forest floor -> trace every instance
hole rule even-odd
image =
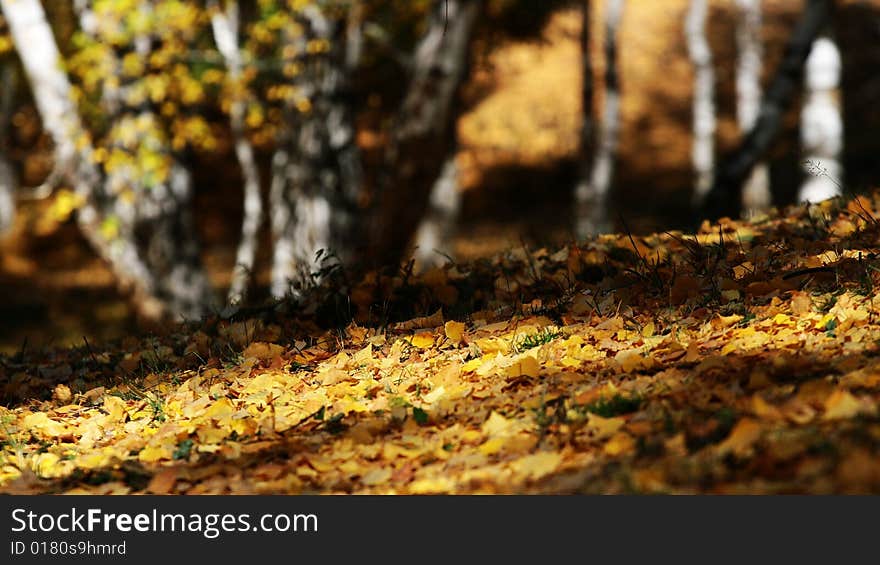
[[[172,329],[164,336],[129,336],[123,340],[0,356],[5,409],[0,407],[0,493],[829,493],[880,492],[880,212],[880,196],[847,201],[831,201],[743,222],[706,223],[696,235],[670,232],[641,237],[623,233],[557,249],[514,249],[490,258],[415,275],[407,270],[373,274],[350,285],[339,272],[310,298],[310,310],[279,303]]]

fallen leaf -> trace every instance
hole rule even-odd
[[[456,344],[460,343],[462,341],[464,333],[466,327],[464,323],[453,321],[447,321],[444,327],[445,336],[452,342]]]
[[[750,454],[753,446],[760,438],[762,434],[762,426],[755,420],[748,418],[742,418],[736,425],[725,440],[716,447],[719,454],[723,454],[732,453],[739,457],[744,457]]]

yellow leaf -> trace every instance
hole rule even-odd
[[[377,347],[380,347],[386,343],[386,338],[385,334],[378,334],[380,335],[373,336],[367,339],[370,344]]]
[[[126,415],[126,404],[121,398],[111,395],[104,396],[103,408],[107,413],[107,423],[118,422],[124,422]]]
[[[255,358],[261,360],[271,360],[280,356],[285,352],[285,348],[283,346],[275,344],[262,342],[253,342],[242,353],[242,355],[245,359],[250,358]]]
[[[204,412],[204,417],[214,420],[219,424],[228,424],[235,410],[230,400],[226,398],[221,398],[214,403]]]
[[[74,211],[84,204],[84,198],[80,195],[66,189],[62,189],[57,192],[49,211],[50,216],[57,221],[62,222],[66,221],[73,211]]]
[[[615,354],[615,360],[619,365],[622,371],[627,373],[646,368],[652,365],[652,360],[643,356],[638,350],[625,350]]]
[[[434,343],[434,338],[432,334],[428,333],[421,333],[413,336],[408,340],[413,346],[422,349],[426,349],[432,347]]]
[[[445,387],[441,385],[424,396],[423,399],[427,404],[432,404],[444,396],[446,392]]]
[[[372,344],[368,344],[368,345],[356,353],[352,356],[349,365],[353,367],[359,367],[370,364],[373,362]]]
[[[505,444],[505,438],[496,437],[498,438],[492,438],[483,443],[478,449],[482,454],[487,455],[492,455],[501,451]]]
[[[607,455],[612,456],[624,455],[632,452],[635,447],[635,440],[628,434],[622,431],[616,433],[605,445],[603,450]]]
[[[67,434],[67,428],[61,423],[50,419],[45,412],[36,412],[25,417],[22,422],[22,426],[27,429],[38,432],[38,435],[49,438],[54,438]]]
[[[517,472],[523,474],[528,478],[534,480],[542,477],[556,470],[559,466],[562,460],[562,455],[558,452],[542,452],[525,456],[511,463],[511,467]]]
[[[684,362],[689,363],[693,363],[700,360],[701,356],[699,350],[699,345],[696,340],[689,343],[686,350],[686,354],[684,358]]]
[[[537,359],[532,355],[527,353],[514,358],[514,362],[505,369],[505,375],[509,378],[513,378],[522,376],[531,377],[537,377],[540,373],[541,366]]]
[[[486,338],[482,338],[475,341],[477,346],[484,355],[494,353],[506,353],[510,348],[509,342],[495,337],[490,337]]]
[[[156,445],[150,445],[141,450],[138,456],[139,460],[143,462],[156,462],[162,460],[170,460],[173,456],[175,445],[163,444],[161,443]]]
[[[448,492],[454,488],[455,484],[452,479],[445,477],[436,477],[434,478],[420,479],[413,482],[410,486],[410,492],[414,494],[426,494]]]
[[[472,372],[478,369],[483,363],[486,358],[486,356],[482,357],[473,359],[463,364],[461,368],[462,373]]]
[[[560,363],[565,367],[578,367],[582,364],[582,360],[572,357],[567,355],[561,359]]]
[[[464,323],[453,321],[448,321],[444,327],[444,331],[447,338],[454,343],[460,343],[462,339],[466,327]]]
[[[53,399],[62,404],[68,404],[72,398],[72,393],[69,387],[62,383],[57,385],[53,390],[53,394],[52,395]]]
[[[824,419],[828,420],[839,419],[846,419],[854,417],[862,413],[868,413],[873,412],[871,402],[865,403],[847,391],[841,390],[837,390],[827,398],[824,406],[825,410]]]
[[[612,436],[625,424],[625,420],[621,417],[604,418],[590,412],[586,427],[597,439],[601,439]]]
[[[718,330],[729,327],[743,319],[743,316],[736,314],[732,314],[734,315],[726,316],[719,315],[711,320],[711,325],[714,329]]]
[[[752,397],[752,412],[760,418],[770,420],[777,420],[782,418],[782,414],[778,408],[764,400],[760,395],[757,394]]]
[[[378,469],[372,469],[365,474],[361,480],[364,485],[373,486],[387,482],[391,477],[393,471],[389,468],[380,468]]]
[[[51,453],[42,453],[35,456],[31,464],[32,469],[39,477],[57,477],[65,474],[64,469],[59,465],[62,463],[58,455]]]
[[[793,323],[792,319],[788,315],[780,313],[773,317],[773,322],[778,325],[789,325]]]
[[[326,386],[331,386],[349,380],[351,377],[348,372],[342,370],[334,367],[318,372],[322,379],[322,384]]]
[[[815,328],[821,330],[826,330],[828,323],[836,318],[836,314],[828,313],[815,323]]]
[[[484,377],[494,373],[504,362],[506,359],[500,352],[493,355],[483,355],[483,361],[476,371],[477,375]]]
[[[76,463],[79,468],[86,469],[98,469],[110,465],[115,459],[114,454],[108,450],[103,451],[94,451],[86,454],[77,459]]]
[[[512,431],[513,421],[506,418],[497,412],[492,411],[488,419],[483,424],[481,428],[482,433],[486,436],[492,437],[510,433]]]
[[[751,451],[752,445],[760,438],[762,431],[760,423],[755,420],[748,418],[742,418],[737,424],[726,439],[717,448],[720,454],[725,454],[731,452],[738,456],[747,456]]]
[[[224,428],[217,427],[212,425],[197,427],[196,433],[200,444],[200,448],[204,446],[204,444],[216,444],[222,442],[232,431]]]

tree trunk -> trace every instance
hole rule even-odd
[[[440,175],[432,188],[427,211],[419,226],[414,239],[414,257],[417,269],[424,270],[440,266],[449,261],[453,254],[452,243],[461,203],[455,151],[452,151],[447,158]]]
[[[16,206],[15,195],[18,183],[14,169],[6,155],[8,147],[7,136],[8,126],[10,122],[17,83],[17,73],[11,62],[3,64],[2,79],[3,90],[0,94],[0,237],[6,235],[12,227],[15,217]]]
[[[591,224],[580,226],[581,218],[589,218],[594,205],[589,199],[590,183],[590,178],[592,171],[592,152],[594,148],[594,127],[593,106],[594,88],[592,58],[591,21],[592,1],[584,0],[581,4],[582,26],[580,39],[581,57],[581,95],[582,111],[579,147],[580,166],[578,182],[574,193],[576,202],[574,220],[575,230],[580,240],[586,237],[595,229]]]
[[[715,89],[715,79],[711,49],[706,34],[706,24],[708,9],[707,0],[691,0],[685,23],[685,31],[689,55],[694,69],[694,81],[692,122],[693,126],[692,161],[695,174],[694,203],[699,206],[711,187],[713,181],[715,155],[716,110],[714,101]]]
[[[575,190],[576,206],[575,234],[578,240],[584,240],[597,234],[608,231],[611,227],[608,215],[608,193],[612,183],[619,131],[620,87],[618,73],[618,55],[617,36],[625,4],[625,0],[608,0],[605,7],[603,48],[605,57],[604,90],[604,105],[599,128],[595,154],[589,172],[585,171]],[[589,58],[589,42],[585,41],[583,57]],[[589,70],[588,64],[584,63],[584,69]]]
[[[130,158],[126,166],[117,167],[105,175],[106,193],[111,197],[105,200],[105,213],[118,221],[121,236],[135,242],[156,282],[156,295],[164,303],[167,314],[173,318],[198,319],[214,306],[213,291],[201,260],[200,248],[192,215],[191,204],[193,194],[191,176],[171,150],[154,105],[148,101],[132,107],[127,101],[129,90],[137,84],[136,80],[122,81],[119,87],[102,90],[102,102],[107,115],[114,123],[118,136],[111,130],[108,142],[128,153]],[[82,30],[96,41],[101,41],[97,18],[88,1],[81,1],[77,6]],[[134,53],[145,62],[151,56],[153,39],[148,31],[133,38]],[[159,173],[144,166],[142,153],[157,158],[168,165],[168,173]],[[141,0],[136,6],[147,21],[153,8],[152,0]],[[120,55],[112,54],[111,67],[121,69]],[[136,195],[133,201],[119,196],[130,190]],[[131,136],[134,131],[134,141],[124,142],[119,141]]]
[[[77,213],[78,225],[86,238],[99,255],[109,264],[121,286],[132,290],[135,303],[142,315],[155,319],[166,313],[166,306],[156,293],[156,281],[139,254],[133,240],[123,237],[109,238],[100,230],[104,218],[97,205],[104,197],[100,192],[101,176],[92,158],[92,148],[72,98],[70,83],[58,63],[62,60],[41,4],[38,0],[0,0],[0,4],[30,85],[45,130],[52,138],[55,145],[56,167],[63,171],[84,203]]]
[[[810,51],[812,44],[827,21],[833,4],[832,0],[807,0],[803,15],[788,43],[782,61],[762,102],[757,120],[748,134],[719,170],[702,210],[705,217],[738,216],[740,212],[742,186],[756,164],[765,156],[777,134],[785,113],[792,103],[796,89],[799,84],[805,61]]]
[[[449,182],[456,182],[450,177],[441,181],[444,170],[451,173],[448,167],[455,148],[456,95],[467,74],[469,50],[474,29],[483,5],[482,0],[440,0],[433,2],[426,32],[418,44],[414,55],[412,73],[402,105],[395,122],[386,157],[387,175],[380,200],[379,254],[386,263],[395,263],[400,260],[426,210],[434,188],[447,193],[453,190]]]
[[[759,113],[762,93],[761,80],[763,52],[761,38],[762,17],[761,8],[761,0],[736,0],[739,12],[736,27],[736,40],[738,56],[736,73],[737,119],[738,125],[743,135],[750,131],[754,125]],[[768,168],[766,162],[758,162],[743,186],[742,207],[749,216],[767,209],[772,205]]]
[[[358,210],[362,193],[362,184],[359,152],[355,142],[355,130],[348,92],[347,52],[342,40],[345,24],[312,6],[303,10],[303,34],[289,39],[302,63],[302,70],[294,80],[308,107],[292,118],[292,128],[273,159],[273,176],[270,196],[274,251],[271,289],[273,296],[280,298],[289,295],[299,297],[304,289],[320,281],[323,272],[351,259],[359,238]],[[310,40],[325,40],[332,47],[325,53],[308,53],[307,45]]]
[[[821,37],[815,41],[806,63],[804,103],[801,116],[801,139],[805,168],[808,175],[800,188],[798,197],[801,202],[818,202],[841,194],[843,183],[843,167],[840,160],[843,144],[843,127],[840,94],[841,57],[835,41],[827,37]]]
[[[260,179],[252,146],[246,136],[244,127],[245,101],[237,97],[230,104],[230,124],[234,142],[236,155],[242,172],[244,182],[243,186],[244,200],[241,242],[240,240],[227,301],[231,305],[239,304],[246,296],[249,282],[255,262],[259,231],[262,221],[262,200],[260,192]],[[215,42],[226,64],[230,82],[235,85],[242,81],[242,61],[238,38],[239,22],[238,1],[231,0],[224,11],[215,0],[210,3],[215,11],[212,16],[212,28]]]

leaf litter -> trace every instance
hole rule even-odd
[[[15,493],[401,493],[819,493],[880,491],[880,317],[880,241],[876,196],[796,208],[747,222],[705,223],[694,236],[673,232],[640,237],[617,233],[556,250],[518,248],[490,259],[413,274],[411,268],[372,273],[350,287],[337,281],[315,290],[309,308],[272,304],[175,328],[162,336],[134,336],[112,343],[20,353],[0,359],[4,407],[0,407],[0,491]]]

